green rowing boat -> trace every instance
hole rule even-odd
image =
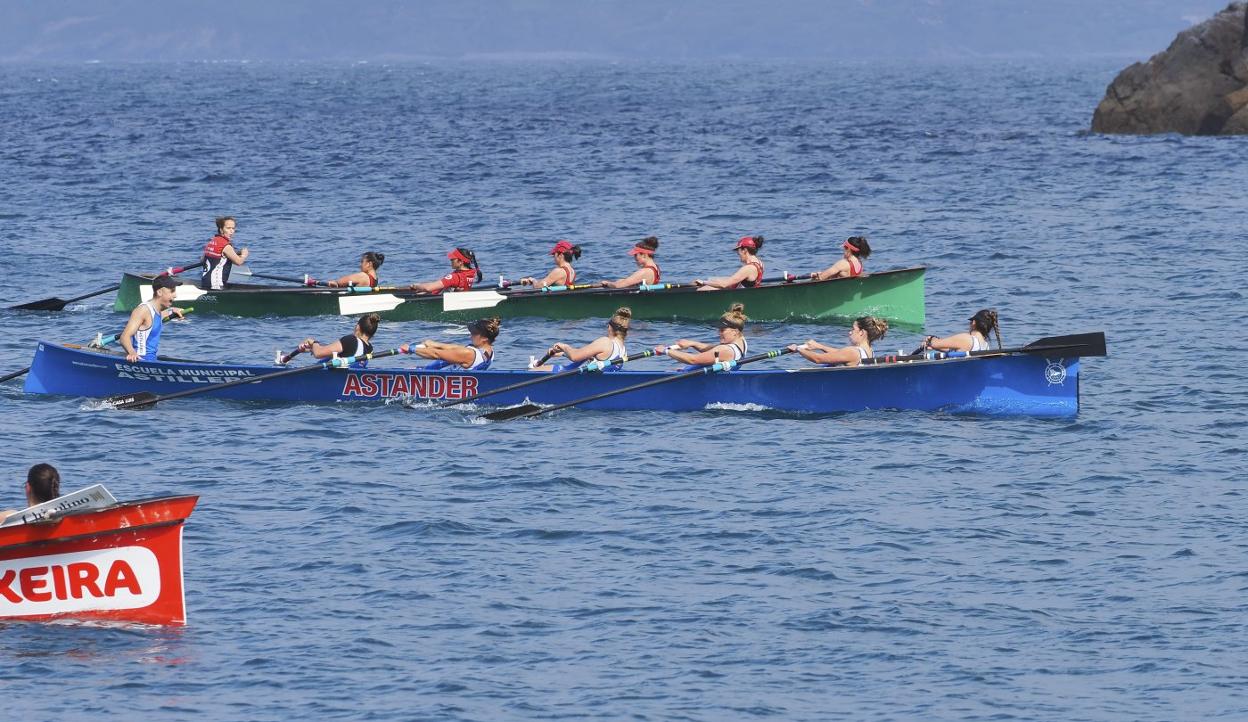
[[[648,289],[593,289],[549,291],[484,288],[433,296],[389,287],[338,289],[233,283],[225,290],[207,291],[185,282],[176,289],[176,303],[194,303],[197,312],[248,317],[279,316],[352,315],[376,312],[387,320],[466,321],[485,316],[569,319],[608,317],[620,306],[630,306],[636,319],[710,321],[718,318],[731,303],[742,302],[750,319],[759,322],[795,320],[838,323],[864,315],[876,315],[907,328],[921,329],[925,321],[924,267],[917,267],[866,274],[858,277],[816,281],[806,279],[768,283],[752,288],[700,291],[690,287],[664,284]],[[114,305],[115,311],[126,312],[151,296],[152,275],[124,274]]]

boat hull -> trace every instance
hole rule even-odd
[[[355,315],[374,312],[390,320],[465,321],[487,316],[512,317],[541,317],[555,319],[607,318],[620,306],[629,305],[635,319],[709,321],[717,319],[733,303],[744,303],[748,317],[756,321],[805,320],[815,322],[841,322],[865,315],[877,315],[904,327],[920,329],[925,321],[924,269],[920,267],[869,274],[854,278],[802,282],[706,292],[688,288],[649,291],[602,289],[548,293],[526,292],[513,295],[494,306],[464,310],[443,311],[443,297],[400,293],[354,293],[345,289],[319,289],[238,284],[224,290],[204,292],[195,285],[183,282],[174,296],[178,303],[193,305],[197,314],[207,313],[250,317],[273,316]],[[126,312],[151,296],[151,277],[125,273],[114,304],[115,311]]]
[[[179,626],[186,623],[182,568],[182,528],[198,500],[196,496],[180,496],[121,503],[106,509],[71,513],[50,520],[0,528],[0,619],[41,620],[68,618]]]
[[[1078,412],[1079,359],[1019,353],[845,368],[808,367],[790,370],[743,370],[700,375],[584,404],[586,409],[691,411],[724,405],[747,405],[784,412],[821,414],[879,409],[905,409],[998,415],[1073,416]],[[392,367],[359,370],[326,368],[209,392],[190,398],[221,398],[249,401],[310,402],[377,402],[399,397],[432,402],[460,399],[546,375],[528,371],[435,371]],[[27,393],[103,397],[146,391],[160,395],[274,372],[273,366],[167,362],[126,362],[123,357],[40,341],[25,383]],[[673,375],[671,371],[627,371],[579,374],[483,398],[482,405],[503,406],[529,402],[552,405]]]

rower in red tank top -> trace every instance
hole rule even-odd
[[[605,288],[631,288],[644,283],[653,285],[658,283],[661,277],[661,270],[654,259],[659,242],[657,237],[652,236],[639,241],[628,253],[634,257],[638,269],[630,275],[615,281],[601,281],[599,285]]]
[[[483,276],[474,253],[470,250],[465,248],[456,248],[446,254],[452,265],[452,271],[440,279],[430,282],[410,284],[409,289],[432,294],[440,294],[447,290],[454,291],[466,291],[471,289],[475,282],[480,281]]]
[[[365,287],[374,287],[378,285],[377,271],[384,262],[385,254],[370,251],[363,254],[361,258],[359,271],[347,275],[337,279],[326,282],[328,287],[346,287],[350,286]],[[306,280],[308,285],[316,285],[316,281],[310,278]]]
[[[843,257],[830,267],[822,271],[810,274],[810,278],[817,280],[826,280],[836,278],[860,276],[864,270],[862,260],[867,258],[871,253],[871,248],[866,238],[861,236],[849,237],[842,245],[843,251]]]
[[[764,242],[764,238],[760,235],[742,237],[735,246],[735,250],[741,263],[740,267],[731,276],[711,278],[705,281],[698,279],[693,281],[700,291],[708,291],[724,289],[733,289],[741,287],[750,288],[757,286],[762,282],[764,273],[764,265],[757,255]]]
[[[544,278],[525,277],[519,280],[521,284],[544,288],[549,286],[572,285],[576,277],[576,272],[570,263],[581,256],[582,251],[579,245],[574,245],[566,240],[559,240],[548,254],[554,257],[556,265]]]

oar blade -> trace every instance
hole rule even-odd
[[[406,301],[402,298],[389,293],[379,295],[357,296],[341,296],[337,299],[341,315],[352,316],[378,312],[391,311]]]
[[[1043,352],[1047,350],[1059,350],[1070,356],[1091,357],[1103,357],[1107,355],[1106,340],[1103,332],[1088,333],[1042,338],[1027,345],[1022,349],[1026,352]]]
[[[532,404],[525,404],[520,406],[503,409],[482,415],[482,418],[492,421],[502,421],[534,415],[541,411],[542,407]]]
[[[507,297],[494,291],[464,291],[460,292],[452,292],[443,294],[443,311],[456,311],[490,308],[507,299]]]
[[[107,407],[115,409],[138,410],[150,408],[154,406],[159,398],[156,394],[144,391],[140,391],[132,394],[127,394],[110,397],[104,400],[103,404]]]
[[[11,310],[51,311],[61,311],[68,304],[67,300],[53,297],[10,307]]]

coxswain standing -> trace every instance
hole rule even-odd
[[[172,305],[178,282],[168,276],[159,276],[152,281],[153,296],[151,300],[141,303],[132,310],[129,320],[119,337],[119,343],[124,348],[128,362],[157,360],[159,343],[164,320],[176,315],[179,319],[184,317],[184,310]]]
[[[231,216],[216,218],[217,234],[205,245],[203,254],[204,264],[201,277],[200,287],[205,290],[221,290],[228,284],[231,268],[236,265],[243,265],[249,256],[249,249],[243,248],[241,252],[237,251],[232,243],[232,238],[236,230],[236,220]]]

